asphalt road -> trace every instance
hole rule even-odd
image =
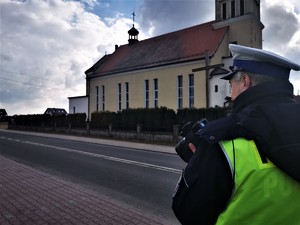
[[[110,197],[123,201],[162,218],[174,224],[179,224],[176,219],[171,209],[171,198],[180,173],[185,164],[179,158],[176,154],[152,151],[143,146],[144,149],[135,149],[135,145],[123,144],[125,146],[113,146],[115,142],[109,142],[113,145],[95,143],[91,143],[89,139],[79,138],[76,140],[65,139],[44,135],[43,136],[10,132],[6,132],[0,129],[0,154],[7,156],[23,163],[69,180],[105,194]]]

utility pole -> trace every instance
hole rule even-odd
[[[209,108],[209,101],[210,103],[209,99],[210,101],[209,97],[210,99],[209,94],[210,94],[209,89],[209,68],[208,70],[209,63],[209,59],[208,50],[206,50],[205,55],[205,65],[206,69],[205,67],[206,77],[205,76],[206,80],[205,78],[206,82],[206,108]]]

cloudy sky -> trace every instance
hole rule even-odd
[[[85,95],[85,71],[104,55],[112,53],[115,45],[127,44],[128,38],[128,31],[132,25],[132,12],[135,11],[135,26],[140,32],[139,38],[140,40],[210,21],[214,19],[214,0],[62,0],[0,0],[0,40],[1,44],[0,67],[0,108],[5,108],[9,115],[20,114],[42,114],[49,107],[64,108],[68,111],[68,97]],[[263,49],[271,50],[300,63],[300,7],[299,0],[261,0],[261,19],[265,27],[263,31]],[[300,72],[291,74],[291,80],[295,87],[295,94],[300,94]]]

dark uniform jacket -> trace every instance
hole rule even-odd
[[[197,150],[188,163],[182,174],[182,178],[180,179],[173,198],[172,208],[179,221],[183,224],[190,225],[215,224],[219,215],[225,208],[231,196],[234,184],[228,163],[218,143],[221,140],[228,140],[240,137],[254,140],[262,156],[267,157],[277,166],[287,174],[300,182],[300,104],[295,103],[292,84],[283,80],[284,81],[269,82],[252,87],[239,95],[234,101],[231,116],[210,122],[201,130],[195,135],[193,143],[197,145]]]

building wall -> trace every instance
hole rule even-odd
[[[262,31],[261,24],[251,15],[246,15],[242,18],[238,18],[235,22],[231,23],[229,30],[229,38],[230,42],[237,42],[237,44],[243,45],[256,48],[262,48]]]
[[[70,97],[69,100],[69,114],[80,113],[86,113],[87,116],[88,114],[88,98],[87,96],[84,96],[80,97]]]
[[[210,81],[210,91],[211,89],[210,96],[210,107],[224,107],[224,103],[226,102],[225,97],[230,97],[231,93],[231,89],[228,81],[227,80],[219,79],[224,76],[226,75],[218,75],[213,77],[212,78]],[[232,59],[231,58],[227,58],[223,60],[224,66],[227,70],[232,63]],[[215,89],[217,86],[218,91],[216,93]]]
[[[260,21],[255,18],[252,14],[248,14],[241,17],[234,18],[224,21],[218,22],[214,24],[213,25],[215,29],[220,28],[225,26],[229,26],[228,39],[228,43],[236,43],[240,45],[244,45],[250,47],[258,48],[262,49],[262,32],[263,26]]]
[[[95,78],[90,81],[90,111],[91,113],[96,111],[97,93],[96,95],[97,86],[99,91],[98,98],[98,111],[102,111],[102,86],[105,86],[105,111],[118,111],[118,84],[121,83],[121,89],[122,109],[126,108],[125,99],[125,83],[128,82],[129,86],[129,108],[143,108],[146,106],[145,99],[145,80],[149,80],[149,108],[154,108],[154,79],[158,79],[158,107],[164,106],[176,111],[178,108],[178,76],[182,74],[183,82],[183,107],[189,107],[189,74],[194,74],[194,106],[198,108],[204,108],[206,103],[205,92],[205,71],[193,73],[192,69],[204,66],[204,60],[203,62],[183,64],[153,69],[131,73],[127,73]]]
[[[227,81],[220,79],[220,78],[225,75],[221,75],[217,76],[214,76],[210,78],[209,83],[209,106],[212,107],[222,107],[224,106],[225,98],[228,94],[228,89],[229,85]],[[229,66],[233,65],[232,64],[232,58],[227,58],[231,55],[230,54],[228,47],[228,32],[219,46],[218,50],[214,56],[210,64],[213,65],[220,64],[218,63],[223,63],[225,69],[229,70]]]
[[[189,108],[189,74],[194,74],[194,107],[199,108],[206,108],[206,85],[205,70],[197,72],[192,72],[193,69],[205,66],[205,60],[200,61],[186,64],[173,65],[161,68],[155,68],[143,71],[119,74],[90,79],[90,113],[97,111],[96,108],[96,87],[98,87],[98,111],[103,111],[102,106],[102,86],[105,85],[105,107],[104,111],[118,111],[118,83],[121,83],[122,110],[126,108],[125,101],[125,83],[129,82],[129,108],[145,108],[145,80],[149,80],[149,108],[154,108],[154,79],[158,79],[158,107],[163,106],[174,110],[175,112],[179,108],[178,103],[178,76],[182,74],[183,82],[183,103],[182,108]],[[223,107],[225,99],[229,92],[229,84],[218,76],[211,79],[209,79],[209,107]],[[210,60],[210,65],[225,63],[225,68],[228,69],[233,59],[229,58],[230,54],[228,47],[229,34],[227,33],[220,44],[217,51]]]

